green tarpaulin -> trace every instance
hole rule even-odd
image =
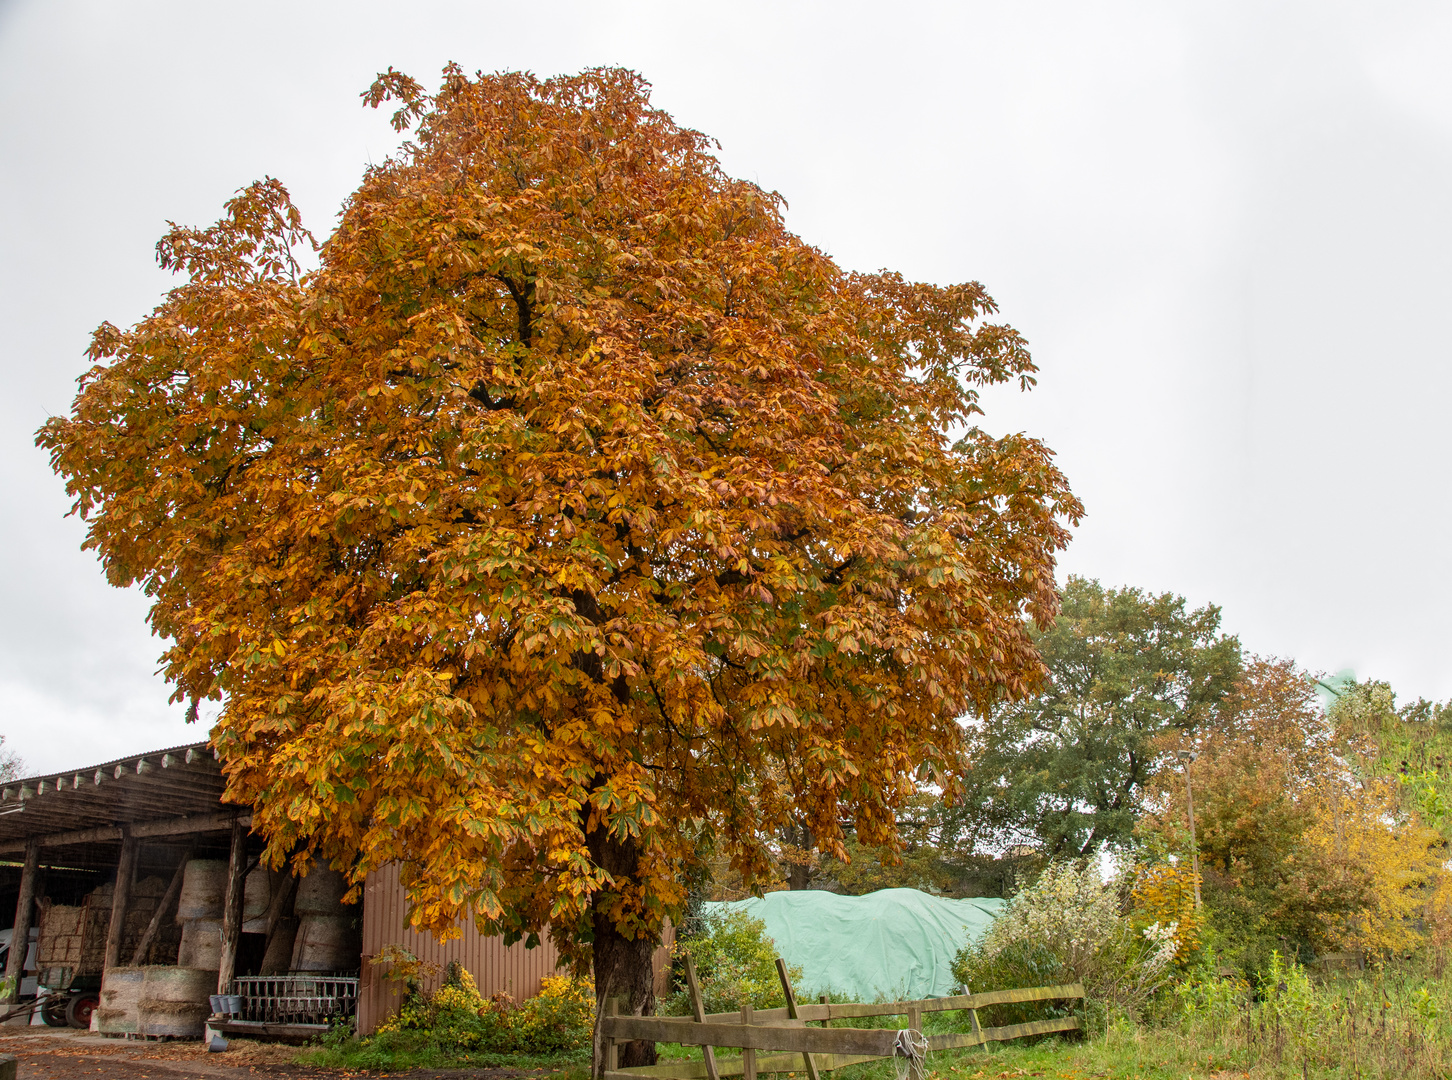
[[[862,896],[845,896],[818,890],[778,891],[759,898],[703,905],[705,914],[738,908],[763,921],[781,957],[804,972],[797,990],[799,999],[811,1000],[823,992],[842,992],[859,1001],[913,999],[959,993],[950,971],[954,955],[969,940],[978,940],[1006,902],[997,898],[949,899],[906,888],[882,890]]]

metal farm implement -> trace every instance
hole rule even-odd
[[[797,1004],[783,960],[776,961],[787,1003],[786,1007],[705,1015],[693,965],[686,957],[686,977],[695,1018],[619,1016],[617,999],[607,999],[601,1022],[604,1061],[603,1080],[717,1080],[728,1075],[754,1080],[762,1073],[806,1072],[808,1080],[819,1080],[820,1072],[875,1059],[900,1057],[920,1077],[926,1052],[970,1047],[1034,1035],[1080,1030],[1080,1020],[1072,1016],[987,1028],[979,1025],[977,1010],[989,1006],[1040,1001],[1083,999],[1082,984],[1006,990],[903,1002]],[[623,1069],[618,1064],[618,1044],[632,1039],[701,1046],[705,1059]],[[922,1036],[922,1017],[926,1012],[969,1012],[971,1031]],[[832,1020],[901,1015],[907,1022],[902,1030],[828,1027]],[[716,1048],[741,1048],[741,1056],[716,1057]]]

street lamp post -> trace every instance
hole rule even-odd
[[[1184,763],[1187,797],[1188,818],[1192,851],[1192,863],[1194,875],[1194,900],[1197,911],[1201,906],[1200,871],[1198,856],[1194,807],[1189,764],[1195,759],[1195,755],[1188,751],[1180,751],[1177,755],[1180,761]]]

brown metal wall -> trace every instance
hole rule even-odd
[[[539,993],[542,978],[556,973],[560,955],[546,937],[532,949],[524,948],[523,940],[505,948],[502,938],[484,938],[471,922],[462,926],[463,935],[441,944],[430,933],[408,928],[408,904],[394,863],[368,876],[363,888],[363,959],[359,997],[359,1035],[367,1035],[398,1009],[398,984],[389,982],[371,962],[385,945],[401,945],[418,958],[439,965],[440,971],[453,959],[463,964],[485,997],[504,992],[518,1003]],[[653,960],[656,997],[665,994],[671,968],[671,949],[675,944],[675,928],[668,921]],[[440,981],[436,976],[426,988],[431,990]]]
[[[369,962],[388,943],[405,946],[418,958],[443,968],[455,958],[471,973],[485,998],[504,991],[519,1002],[538,993],[541,979],[555,973],[560,957],[547,938],[533,949],[527,949],[522,941],[506,948],[499,937],[482,937],[470,921],[461,927],[462,936],[441,944],[429,933],[407,928],[406,900],[396,864],[368,876],[363,901],[363,949],[357,1020],[360,1034],[367,1034],[397,1009],[399,997],[397,985],[382,978],[380,970]],[[655,952],[654,963],[658,994],[663,992],[675,932],[668,923],[662,947]]]
[[[471,923],[462,927],[462,936],[441,944],[429,933],[408,928],[405,893],[400,881],[396,863],[369,875],[365,887],[363,918],[363,950],[358,1019],[359,1033],[369,1033],[397,1007],[398,990],[384,978],[370,961],[386,944],[401,944],[420,959],[443,968],[452,960],[458,960],[472,975],[485,998],[504,991],[518,1001],[537,994],[541,978],[555,973],[559,954],[547,939],[534,949],[526,949],[522,941],[506,948],[499,937],[482,937]]]

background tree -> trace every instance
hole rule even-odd
[[[813,869],[819,887],[826,887],[850,895],[860,895],[886,888],[915,888],[938,892],[954,892],[959,885],[956,869],[944,860],[939,841],[944,807],[936,793],[922,791],[902,801],[897,812],[898,846],[890,849],[863,844],[850,834],[846,839],[844,858],[824,856]]]
[[[3,749],[5,737],[0,734],[0,782],[8,782],[19,778],[24,774],[25,766],[22,758],[13,751]]]
[[[1399,707],[1392,686],[1382,681],[1369,680],[1338,686],[1328,712],[1338,744],[1345,748],[1349,760],[1359,775],[1369,778],[1392,778],[1398,783],[1402,804],[1452,841],[1452,702],[1436,703],[1421,699]]]
[[[1042,444],[1021,435],[995,439],[970,425],[982,384],[1033,380],[1028,350],[977,283],[940,287],[845,271],[783,227],[779,197],[722,173],[705,138],[650,107],[644,80],[619,69],[541,81],[521,73],[468,77],[451,65],[436,95],[391,70],[364,97],[401,103],[393,122],[413,140],[366,174],[307,275],[293,254],[311,241],[280,183],[268,179],[241,192],[211,229],[172,228],[158,247],[161,263],[185,276],[154,313],[127,331],[102,325],[73,411],[40,431],[115,585],[143,584],[178,697],[223,702],[213,733],[233,800],[249,804],[276,860],[300,845],[353,877],[398,860],[416,923],[444,934],[471,913],[486,932],[550,933],[569,956],[594,965],[598,994],[625,994],[634,1012],[651,1008],[649,958],[663,918],[684,904],[686,872],[708,851],[721,852],[748,881],[774,872],[773,843],[789,825],[807,828],[817,849],[841,854],[844,822],[865,845],[893,844],[896,812],[921,765],[956,792],[963,764],[960,716],[1033,691],[1043,671],[1025,620],[1048,624],[1057,610],[1053,559],[1082,510]]]
[[[1166,746],[1167,750],[1194,749],[1193,781],[1204,900],[1219,949],[1251,971],[1264,967],[1272,948],[1306,958],[1325,949],[1403,950],[1415,940],[1410,923],[1446,883],[1441,838],[1415,813],[1399,807],[1396,779],[1347,769],[1353,750],[1317,701],[1313,680],[1290,661],[1251,657],[1235,689],[1221,705],[1217,722]],[[1153,848],[1187,857],[1185,786],[1179,770],[1165,770],[1152,784],[1140,835]]]
[[[1090,854],[1105,844],[1123,843],[1131,837],[1141,794],[1158,767],[1158,743],[1168,731],[1192,733],[1213,716],[1241,670],[1238,639],[1220,633],[1220,611],[1213,606],[1188,611],[1184,599],[1167,593],[1155,597],[1133,588],[1105,589],[1096,581],[1071,576],[1063,591],[1063,610],[1050,629],[1032,634],[1049,672],[1049,684],[1036,697],[1000,704],[975,731],[972,782],[954,817],[964,846],[1035,843],[1051,857]]]

